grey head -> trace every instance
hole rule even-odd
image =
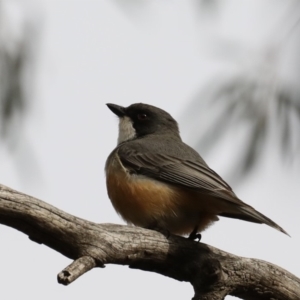
[[[107,105],[110,110],[119,117],[119,131],[118,144],[127,141],[155,134],[155,135],[159,135],[172,134],[173,137],[178,137],[180,140],[178,125],[176,121],[170,114],[163,110],[157,107],[146,104],[140,103],[133,104],[127,107],[123,107],[118,105],[109,103]]]

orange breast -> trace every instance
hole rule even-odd
[[[198,205],[195,205],[195,196],[187,191],[181,190],[164,183],[139,175],[129,173],[122,165],[116,155],[108,161],[106,169],[106,175],[108,195],[115,209],[122,217],[126,222],[143,227],[147,227],[155,225],[159,227],[164,228],[175,234],[188,234],[198,225],[200,231],[207,227],[207,225],[216,219],[215,215],[203,212]]]
[[[136,225],[145,227],[150,225],[160,218],[163,218],[165,215],[170,213],[176,204],[176,195],[174,195],[174,191],[165,184],[135,175],[131,175],[121,168],[108,171],[107,174],[107,186],[108,194],[116,211],[128,222]]]

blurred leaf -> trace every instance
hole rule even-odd
[[[5,2],[0,2],[0,89],[0,138],[9,143],[10,146],[14,145],[21,128],[21,123],[29,104],[30,99],[28,94],[31,82],[27,79],[32,79],[32,44],[34,40],[34,30],[31,29],[33,25],[25,20],[17,20],[11,17],[5,8]],[[16,34],[15,27],[21,27],[20,34]]]
[[[242,165],[241,166],[241,172],[244,173],[250,171],[254,166],[262,148],[264,145],[266,141],[267,129],[267,120],[268,119],[263,116],[260,117],[262,118],[258,118],[255,123],[248,141],[248,146],[246,149]]]
[[[277,113],[280,127],[281,139],[281,143],[282,153],[285,157],[286,152],[292,155],[292,150],[294,142],[300,144],[299,131],[295,131],[300,129],[300,128],[297,128],[297,124],[292,124],[293,113],[298,120],[298,127],[300,120],[300,94],[297,99],[294,94],[289,92],[285,90],[281,90],[278,94]],[[293,141],[298,138],[298,141]]]
[[[194,101],[191,106],[193,110],[190,115],[193,118],[197,118],[201,123],[204,118],[200,114],[210,114],[212,122],[209,127],[199,138],[196,147],[201,153],[212,148],[229,132],[234,132],[235,128],[245,124],[250,125],[250,132],[247,133],[247,146],[242,154],[243,160],[235,166],[235,172],[244,174],[250,171],[256,164],[259,159],[260,155],[263,151],[272,132],[274,132],[280,141],[283,157],[292,157],[293,153],[292,150],[296,140],[300,145],[300,95],[296,92],[298,88],[288,90],[283,88],[274,88],[273,81],[265,80],[264,73],[253,77],[246,74],[219,81],[215,80],[209,86],[207,90],[214,90],[206,97],[202,96],[196,97],[201,99],[206,98],[206,102],[210,112],[202,107],[203,103]],[[299,122],[292,122],[293,117]],[[235,146],[242,142],[237,140]],[[276,109],[271,109],[274,105]]]
[[[210,81],[191,104],[188,110],[189,118],[192,123],[197,123],[199,129],[205,128],[199,137],[196,146],[200,153],[210,150],[220,142],[224,136],[231,136],[235,141],[234,150],[241,149],[238,155],[242,157],[241,161],[234,159],[235,165],[233,166],[235,174],[245,174],[254,168],[269,142],[276,138],[276,145],[271,148],[280,150],[283,157],[293,159],[300,156],[300,88],[299,83],[300,69],[294,66],[300,66],[300,41],[299,28],[300,20],[299,16],[300,10],[299,2],[294,1],[288,5],[273,30],[274,34],[268,36],[268,40],[263,42],[261,47],[254,51],[251,45],[247,47],[245,41],[232,43],[224,43],[222,37],[214,40],[213,45],[217,45],[218,53],[222,53],[222,59],[234,64],[238,71],[233,75],[218,76]],[[283,55],[292,55],[293,61],[283,59],[290,72],[284,76],[280,74]],[[245,127],[244,134],[241,140],[235,139],[234,135],[241,126]],[[286,46],[291,44],[291,38],[299,51],[284,51]]]

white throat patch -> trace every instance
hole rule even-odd
[[[132,139],[136,137],[136,132],[133,126],[133,124],[130,118],[126,116],[125,117],[121,117],[119,120],[119,129],[118,144]]]

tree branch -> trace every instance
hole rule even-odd
[[[58,282],[67,285],[94,267],[104,267],[104,264],[114,264],[127,265],[132,268],[155,272],[178,280],[190,282],[193,286],[195,291],[194,300],[216,300],[223,299],[227,295],[231,295],[246,299],[267,299],[300,300],[300,280],[290,273],[270,263],[255,259],[238,257],[202,243],[198,243],[178,236],[165,236],[161,233],[151,230],[135,227],[110,224],[97,224],[68,214],[44,202],[1,185],[0,186],[0,223],[14,228],[28,235],[31,240],[42,243],[75,261],[58,274]]]

